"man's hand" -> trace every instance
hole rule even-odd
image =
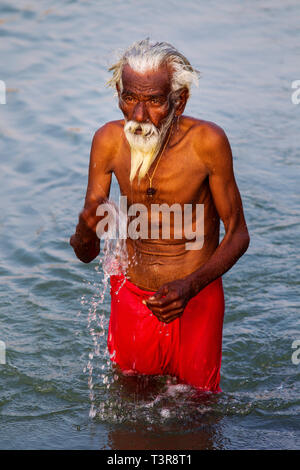
[[[76,255],[82,262],[88,263],[97,257],[100,251],[100,240],[93,235],[89,241],[84,242],[79,233],[77,232],[70,237],[70,244],[73,248]]]
[[[77,257],[83,262],[88,263],[94,259],[99,254],[100,250],[100,241],[96,233],[96,225],[100,218],[96,216],[96,210],[98,206],[98,201],[88,205],[80,214],[79,217],[79,222],[76,228],[76,232],[71,236],[70,240],[70,244],[73,248]]]
[[[182,315],[189,300],[193,297],[191,285],[189,281],[184,279],[180,279],[165,284],[152,296],[143,302],[147,305],[147,306],[160,321],[165,323],[169,323]]]

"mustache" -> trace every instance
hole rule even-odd
[[[133,120],[131,120],[126,122],[124,129],[125,133],[130,133],[130,134],[142,136],[148,138],[155,137],[159,137],[160,133],[159,131],[153,123],[140,123]],[[138,130],[142,131],[139,135],[134,133]]]

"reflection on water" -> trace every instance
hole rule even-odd
[[[176,384],[176,379],[170,377],[154,376],[125,376],[119,371],[117,381],[111,386],[104,405],[102,397],[98,399],[102,402],[102,415],[96,419],[112,421],[118,424],[113,431],[109,432],[110,448],[115,449],[209,449],[222,448],[221,428],[220,424],[222,417],[214,412],[214,406],[218,399],[217,394],[199,392],[188,385]]]

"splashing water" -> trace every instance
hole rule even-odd
[[[89,357],[87,365],[83,371],[88,373],[88,380],[89,396],[91,403],[89,415],[93,419],[96,415],[93,373],[94,368],[93,361],[94,357],[100,358],[100,353],[106,364],[101,365],[101,373],[99,377],[106,388],[109,389],[111,384],[109,375],[104,370],[109,368],[110,362],[109,354],[104,340],[107,323],[104,310],[99,312],[99,307],[103,305],[109,282],[110,276],[124,274],[124,281],[121,285],[118,290],[120,290],[126,279],[126,272],[128,265],[128,257],[126,244],[126,240],[118,238],[112,239],[104,239],[104,245],[102,251],[103,255],[99,261],[99,265],[95,268],[98,274],[103,274],[100,284],[96,281],[94,285],[96,292],[91,299],[88,314],[87,327],[93,342],[93,350],[89,353]],[[105,203],[111,205],[114,209],[115,219],[113,222],[119,228],[119,219],[127,216],[119,211],[116,205],[112,200]],[[117,380],[117,375],[113,375],[112,381]]]

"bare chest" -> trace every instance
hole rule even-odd
[[[154,161],[147,175],[138,182],[137,175],[131,184],[129,180],[131,162],[129,149],[125,147],[118,157],[116,166],[114,171],[119,184],[122,195],[127,197],[128,205],[140,203],[149,206],[152,204],[166,204],[171,205],[175,203],[184,204],[190,204],[199,203],[207,190],[207,171],[199,156],[195,154],[191,148],[187,147],[181,148],[177,150],[171,149],[164,153],[157,165],[157,160]],[[151,186],[154,190],[154,194],[150,195],[148,190]]]

